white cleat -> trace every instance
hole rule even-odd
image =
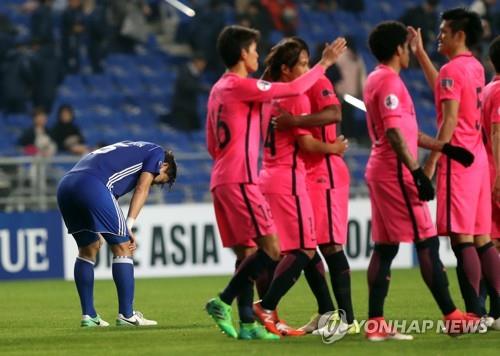
[[[81,327],[105,327],[109,326],[109,323],[105,321],[98,315],[97,316],[93,318],[88,315],[82,315],[81,323]]]
[[[134,311],[132,316],[128,318],[124,317],[122,314],[118,314],[118,316],[116,320],[116,325],[119,326],[153,326],[158,324],[157,321],[151,320],[146,319],[141,312],[137,311]]]
[[[485,318],[484,323],[487,327],[488,329],[500,331],[500,318],[494,319],[493,317],[489,316]]]

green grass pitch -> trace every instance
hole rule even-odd
[[[146,317],[157,320],[160,326],[149,328],[118,328],[114,326],[100,329],[81,329],[79,325],[80,311],[76,290],[72,282],[50,281],[0,282],[0,298],[2,309],[0,321],[0,355],[121,355],[214,354],[225,355],[304,354],[308,355],[334,353],[338,355],[411,355],[415,354],[448,355],[498,355],[500,347],[500,332],[491,331],[486,334],[465,336],[454,338],[432,332],[415,335],[414,341],[388,341],[381,343],[369,343],[362,335],[348,336],[338,342],[328,345],[322,343],[321,338],[314,336],[283,339],[279,341],[242,341],[231,339],[220,333],[203,309],[205,302],[226,284],[228,277],[199,277],[195,278],[141,279],[136,282],[136,308],[144,313]],[[440,319],[439,312],[421,278],[418,270],[393,270],[390,292],[385,307],[386,318],[403,319]],[[280,316],[292,325],[298,326],[307,321],[315,309],[315,303],[303,276],[280,304]],[[97,281],[95,289],[96,307],[102,318],[114,325],[117,306],[113,281]],[[367,289],[365,272],[353,272],[353,296],[355,311],[358,319],[365,319],[367,311]],[[449,276],[453,295],[458,306],[462,307],[454,271],[450,269]]]

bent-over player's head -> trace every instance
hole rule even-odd
[[[177,167],[175,159],[173,154],[171,150],[165,151],[165,155],[163,163],[159,171],[158,175],[155,176],[153,180],[153,184],[157,185],[161,185],[168,184],[170,189],[175,182],[177,174]]]
[[[438,37],[438,52],[446,56],[453,55],[457,50],[464,46],[468,49],[471,49],[479,43],[482,37],[483,31],[481,20],[477,13],[463,8],[455,8],[444,12],[443,12],[441,16],[442,21],[440,27],[440,31]]]
[[[243,61],[249,73],[255,72],[258,68],[258,61],[257,44],[260,38],[260,32],[254,29],[236,25],[231,25],[224,28],[219,35],[217,41],[217,49],[220,56],[223,61],[226,68],[231,68],[237,65],[241,61]]]
[[[380,63],[386,63],[393,59],[395,56],[399,56],[399,61],[402,68],[407,68],[409,63],[408,32],[407,28],[403,23],[396,21],[384,21],[386,22],[379,23],[372,31],[369,36],[369,46],[372,53]]]
[[[499,35],[492,41],[489,47],[489,58],[492,63],[496,73],[500,75],[500,35]]]
[[[271,81],[290,81],[300,76],[309,70],[309,49],[305,41],[298,37],[292,37],[283,39],[274,46],[272,48],[265,60],[266,69],[265,70],[264,79]]]

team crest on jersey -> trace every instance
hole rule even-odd
[[[452,89],[454,85],[454,83],[453,79],[449,78],[444,78],[442,79],[441,80],[441,87],[444,89]]]
[[[329,89],[324,89],[321,94],[322,94],[323,98],[324,97],[332,96],[334,94],[333,91],[327,90]]]
[[[257,86],[259,90],[264,91],[268,91],[271,87],[271,83],[267,81],[262,80],[258,80],[257,82]]]
[[[393,110],[397,108],[399,104],[399,100],[397,96],[394,94],[390,94],[384,99],[384,103],[385,107],[391,110]]]

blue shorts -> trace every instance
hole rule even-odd
[[[82,172],[66,174],[60,181],[57,191],[57,197],[58,205],[69,233],[75,237],[79,246],[85,246],[99,239],[97,233],[101,233],[106,240],[111,244],[115,244],[125,242],[129,240],[129,234],[124,215],[115,198],[105,185],[95,176]]]

